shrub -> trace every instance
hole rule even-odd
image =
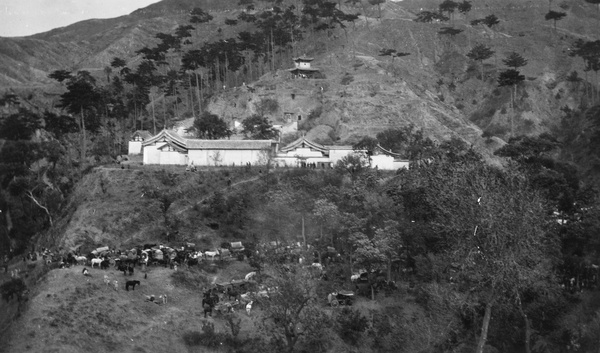
[[[20,302],[23,295],[27,292],[27,288],[25,284],[22,279],[18,278],[14,278],[4,283],[0,287],[0,294],[3,300],[7,301],[7,302],[11,300],[14,295]]]
[[[184,333],[182,337],[184,341],[187,346],[197,346],[201,344],[202,342],[203,337],[202,333],[195,331],[187,331],[189,332]]]
[[[310,120],[312,120],[317,118],[321,116],[322,112],[322,108],[323,107],[319,106],[309,112],[307,119]]]
[[[342,77],[341,82],[342,85],[347,85],[354,81],[354,77],[351,75],[347,73]]]
[[[360,334],[366,330],[368,326],[368,322],[367,318],[357,311],[349,308],[343,308],[337,315],[336,319],[338,332],[341,338],[346,342],[353,345],[357,344],[360,338]]]

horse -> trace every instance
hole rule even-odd
[[[117,268],[117,270],[123,272],[125,276],[126,275],[128,270],[128,266],[123,263],[119,263]]]
[[[105,259],[99,258],[93,258],[95,259],[91,259],[91,267],[93,268],[95,264],[98,264],[98,267],[101,267],[101,265],[104,260]]]
[[[131,286],[133,291],[134,290],[136,285],[141,285],[139,280],[131,280],[126,282],[126,290],[129,291],[129,287]]]
[[[203,253],[207,260],[210,256],[210,260],[213,261],[214,261],[215,257],[220,255],[218,251],[207,251]]]
[[[232,296],[235,299],[239,297],[240,295],[241,294],[236,291],[235,291],[230,287],[228,287],[225,294],[227,295],[228,299],[229,300]]]
[[[100,268],[104,270],[104,269],[108,269],[110,265],[110,261],[107,259],[103,260],[100,264]]]
[[[204,303],[204,300],[202,300],[203,304],[202,303],[202,308],[204,308],[204,317],[206,320],[206,314],[209,314],[211,318],[212,316],[212,305],[208,304],[209,303]]]
[[[204,312],[204,317],[206,318],[208,313],[212,318],[212,311],[215,304],[211,298],[206,298],[206,297],[202,299],[202,305]]]
[[[77,264],[84,264],[86,263],[88,259],[84,256],[75,256],[75,260]]]

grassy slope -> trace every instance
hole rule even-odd
[[[179,243],[184,241],[199,242],[209,248],[219,245],[216,238],[214,245],[207,239],[214,235],[214,231],[205,225],[198,208],[194,206],[211,195],[216,191],[227,188],[227,181],[230,177],[235,186],[239,182],[253,179],[260,174],[258,170],[234,169],[222,169],[202,170],[196,173],[185,172],[185,167],[141,167],[134,165],[127,166],[129,169],[121,169],[119,165],[99,167],[85,177],[78,185],[65,208],[67,215],[58,221],[56,227],[42,239],[41,244],[50,247],[72,247],[83,243],[86,252],[103,245],[122,248],[147,242],[167,242],[166,233],[174,228],[168,227],[167,222],[179,222],[179,236],[168,239],[172,242]],[[166,212],[164,210],[163,196],[169,200]]]
[[[187,352],[182,336],[187,331],[200,331],[201,313],[201,288],[184,284],[173,279],[175,271],[160,267],[149,268],[147,281],[140,271],[131,276],[126,276],[113,269],[104,271],[96,269],[91,270],[91,278],[81,275],[82,265],[67,269],[56,269],[49,272],[32,293],[28,310],[8,331],[9,343],[6,352],[106,352],[110,351],[127,352]],[[251,269],[246,263],[234,262],[227,270],[211,278],[218,283],[235,278],[239,279]],[[167,305],[159,305],[145,301],[145,295],[168,295]],[[138,279],[142,284],[133,291],[125,291],[125,280]],[[103,279],[104,274],[119,282],[119,290],[105,286]],[[217,330],[224,330],[223,320],[207,319],[215,323]],[[251,325],[246,315],[240,315],[244,320],[243,331],[247,331]]]
[[[205,284],[239,279],[252,270],[246,262],[230,261],[226,267],[220,267],[218,271],[196,268],[189,272],[181,267],[178,272],[160,267],[149,267],[147,281],[139,269],[130,277],[112,269],[105,271],[92,268],[90,278],[81,275],[82,266],[66,269],[55,269],[42,276],[44,266],[40,261],[32,272],[28,272],[22,263],[12,265],[23,267],[22,274],[31,290],[27,310],[0,335],[7,343],[5,352],[102,352],[111,351],[130,352],[187,351],[210,352],[201,346],[187,347],[182,337],[187,332],[201,332],[201,291]],[[179,190],[180,198],[168,209],[171,215],[177,214],[183,221],[181,230],[186,240],[194,241],[202,247],[221,242],[205,224],[195,205],[217,190],[226,190],[225,170],[186,173],[180,168],[148,168],[143,169],[99,168],[84,178],[77,187],[70,206],[76,211],[57,222],[57,243],[66,246],[83,243],[88,249],[105,244],[122,248],[133,245],[165,240],[156,229],[161,227],[160,210],[155,201],[139,197],[142,184],[162,187],[173,178],[177,183],[168,190]],[[414,298],[404,289],[394,298],[380,298],[377,303],[360,299],[356,308],[369,318],[373,310],[391,310],[396,313],[394,325],[406,331],[408,345],[421,345],[423,332],[413,327],[436,327],[440,330],[449,323],[448,318],[440,317],[439,323],[425,317],[420,307],[414,304]],[[234,184],[231,188],[252,188],[257,181],[257,171],[228,170]],[[241,337],[260,334],[255,323],[242,313],[243,322]],[[156,305],[144,301],[146,294],[167,294],[170,299],[168,305]],[[139,279],[143,284],[134,291],[126,292],[123,287],[126,279]],[[346,351],[351,348],[331,335],[331,343],[335,351]],[[106,273],[112,280],[119,280],[119,291],[104,286],[103,277]],[[14,303],[0,304],[0,314],[14,314]],[[219,332],[229,332],[222,319],[211,320]],[[371,341],[361,342],[363,351],[370,352]],[[0,273],[0,283],[8,279],[8,275]],[[204,191],[199,184],[201,179],[205,185]],[[336,312],[326,308],[329,316]]]

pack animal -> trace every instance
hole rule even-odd
[[[215,251],[206,251],[204,254],[207,260],[208,259],[210,258],[211,261],[214,261],[216,256],[220,255],[219,254],[219,252]]]
[[[239,294],[242,294],[235,290],[230,287],[228,287],[225,294],[227,295],[228,299],[232,298],[236,299],[241,295]]]
[[[105,260],[101,258],[95,258],[91,260],[91,267],[93,268],[96,263],[100,269],[102,262]]]
[[[139,280],[131,280],[126,282],[126,290],[129,291],[129,287],[132,287],[132,290],[135,290],[135,286],[137,285],[141,285]]]
[[[109,268],[110,264],[110,262],[107,258],[106,260],[103,260],[100,264],[100,268],[104,270]]]

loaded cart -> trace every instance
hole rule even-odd
[[[339,290],[341,291],[330,293],[327,298],[329,306],[336,307],[341,305],[345,305],[348,306],[352,305],[355,297],[355,293],[353,291]]]

